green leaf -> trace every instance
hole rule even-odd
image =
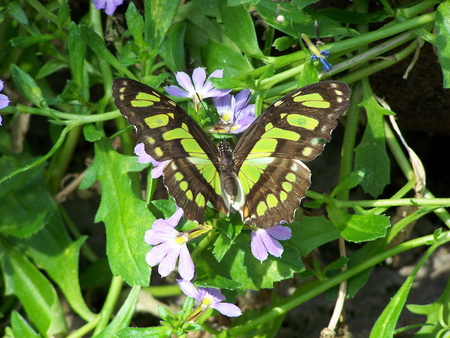
[[[82,24],[79,28],[79,32],[80,36],[85,43],[91,48],[94,53],[114,67],[129,78],[135,78],[134,74],[130,72],[127,68],[123,66],[113,54],[109,51],[104,42],[102,38],[95,32],[86,26]]]
[[[164,326],[158,326],[160,327],[138,328],[127,328],[120,331],[116,333],[114,337],[121,338],[164,338],[171,337],[172,330],[171,330]]]
[[[145,25],[146,23],[145,31],[146,35],[145,36],[148,43],[150,44],[149,49],[152,50],[159,50],[169,28],[173,23],[174,18],[181,1],[182,0],[153,0],[153,1],[145,3]]]
[[[185,52],[184,39],[187,25],[186,22],[176,22],[170,26],[167,35],[167,39],[163,42],[161,51],[161,55],[169,69],[173,72],[182,70],[186,69],[185,56]]]
[[[365,108],[367,116],[367,125],[362,140],[355,150],[355,170],[362,170],[365,174],[364,179],[361,184],[365,192],[370,194],[374,197],[378,197],[383,191],[386,185],[390,183],[390,162],[386,151],[385,136],[383,122],[384,116],[394,114],[380,106],[376,101],[371,92],[366,94],[370,97],[359,104]]]
[[[239,289],[248,289],[258,290],[261,288],[273,288],[273,283],[290,278],[296,273],[303,270],[304,266],[296,250],[283,242],[284,252],[280,258],[269,255],[267,259],[261,263],[252,255],[250,247],[250,233],[246,232],[239,235],[221,261],[219,263],[214,256],[211,248],[204,250],[196,261],[196,267],[198,278],[198,284],[207,281],[209,287],[223,288],[223,285],[211,284],[219,276],[223,278],[222,281],[229,281],[235,285],[241,285]],[[236,289],[230,285],[229,289]]]
[[[257,57],[262,57],[263,55],[259,47],[256,35],[253,21],[249,13],[245,7],[241,5],[236,7],[227,7],[225,1],[221,1],[220,12],[224,27],[224,32],[238,47],[241,51],[250,56]]]
[[[378,318],[370,334],[370,338],[387,337],[393,337],[395,332],[395,328],[398,320],[403,309],[410,291],[413,285],[414,280],[419,270],[425,263],[433,251],[440,246],[436,245],[429,248],[426,253],[408,276],[406,280],[401,287],[390,301],[388,305]],[[444,323],[448,323],[449,316],[447,311],[447,319]],[[432,336],[437,338],[437,334]],[[422,334],[420,337],[424,337]]]
[[[40,338],[42,336],[36,332],[30,325],[17,311],[13,310],[12,314],[11,315],[11,322],[10,324],[15,337]]]
[[[408,310],[415,314],[427,316],[426,322],[422,328],[416,333],[415,337],[426,338],[432,338],[439,337],[438,334],[448,330],[447,324],[450,323],[450,278],[442,294],[435,302],[425,305],[410,304],[406,306]],[[445,338],[445,335],[441,336]]]
[[[359,170],[357,171],[353,171],[347,174],[339,183],[333,190],[329,196],[334,197],[343,191],[348,191],[353,188],[359,185],[363,180],[365,176],[365,174],[363,170]]]
[[[135,44],[139,47],[139,49],[143,50],[147,48],[146,43],[144,43],[144,20],[132,1],[128,6],[125,16],[127,23],[128,28],[130,32],[134,39]]]
[[[224,69],[224,77],[230,77],[235,76],[242,75],[242,73],[247,73],[254,69],[253,68],[246,57],[245,57],[240,53],[223,44],[217,42],[211,39],[207,46],[202,49],[202,54],[204,63],[209,70]]]
[[[85,124],[83,127],[83,132],[84,136],[87,141],[92,142],[100,140],[102,137],[106,137],[103,129],[99,129],[93,124]]]
[[[86,67],[85,60],[86,48],[86,44],[81,37],[79,28],[73,21],[69,27],[69,33],[68,46],[71,70],[73,79],[77,86],[77,92],[81,94],[81,95],[85,101],[89,101],[89,80]]]
[[[67,62],[62,61],[55,59],[51,59],[42,65],[42,66],[38,71],[35,77],[37,81],[38,80],[42,79],[62,69],[67,68],[68,68],[68,66]]]
[[[296,248],[299,252],[299,256],[305,256],[318,247],[326,243],[339,238],[340,234],[332,222],[322,217],[315,217],[303,216],[300,221],[291,223],[289,226],[292,230],[292,238],[288,241],[290,245]]]
[[[278,38],[274,41],[272,46],[278,50],[279,51],[283,51],[288,49],[292,47],[297,41],[297,39],[290,36],[285,36]]]
[[[332,204],[327,205],[328,214],[331,221],[335,224],[336,228],[340,231],[341,235],[345,240],[360,243],[358,242],[370,241],[385,236],[387,229],[390,225],[389,219],[387,216],[379,215],[350,215],[342,211]]]
[[[13,1],[8,4],[5,11],[20,23],[27,26],[29,25],[29,23],[27,15],[20,4],[16,1]]]
[[[357,35],[356,31],[347,27],[342,27],[339,23],[316,11],[306,6],[316,2],[316,0],[302,1],[301,5],[291,2],[279,3],[271,1],[260,1],[255,6],[259,14],[264,18],[264,22],[289,35],[298,40],[300,34],[303,33],[309,36],[316,36],[316,32],[314,28],[314,22],[317,21],[320,23],[320,33],[321,37],[326,37],[342,35],[342,36]],[[278,13],[284,16],[285,20],[281,22],[277,21],[275,13]]]
[[[42,335],[46,336],[65,335],[68,329],[65,317],[56,292],[49,280],[30,262],[20,250],[12,245],[6,240],[0,237],[0,264],[2,267],[5,291],[6,295],[16,295],[20,300],[30,320]]]
[[[450,15],[450,1],[445,1],[439,5],[436,11],[436,34],[437,40],[436,40],[438,52],[439,59],[442,70],[444,83],[444,88],[450,88],[450,23],[449,19]]]
[[[50,41],[56,39],[56,37],[52,35],[44,34],[43,35],[29,36],[17,37],[13,38],[10,40],[13,47],[20,48],[26,48],[39,43]]]
[[[145,261],[145,256],[150,247],[144,242],[144,235],[146,230],[150,229],[155,219],[146,206],[145,202],[135,197],[131,189],[131,181],[127,172],[143,170],[148,164],[139,164],[135,156],[127,156],[119,154],[114,150],[106,139],[102,139],[95,142],[95,161],[86,174],[79,188],[85,189],[91,185],[95,180],[99,179],[102,186],[101,202],[95,220],[97,222],[103,221],[106,227],[107,247],[107,253],[112,273],[120,276],[130,285],[148,286],[150,270]]]
[[[13,78],[15,84],[17,88],[25,98],[34,104],[35,106],[43,108],[47,107],[46,103],[41,90],[32,77],[16,65],[11,64],[11,71]]]
[[[47,189],[41,174],[43,165],[29,170],[14,176],[10,179],[0,184],[0,233],[8,234],[20,238],[27,237],[43,228],[49,222],[51,211],[48,205],[47,194]],[[3,156],[0,160],[0,177],[21,167],[21,163],[11,156]]]
[[[115,337],[115,333],[118,331],[128,327],[130,325],[131,319],[135,311],[137,301],[139,296],[140,286],[134,286],[130,291],[125,301],[118,312],[114,317],[114,318],[104,330],[100,334],[93,336],[96,338],[106,338]]]
[[[45,270],[60,287],[73,309],[84,319],[91,320],[94,316],[85,304],[78,282],[78,260],[79,250],[85,238],[81,238],[73,243],[66,231],[57,208],[52,197],[48,191],[41,173],[42,166],[21,173],[0,185],[0,190],[6,194],[0,197],[0,231],[15,236],[9,238],[9,242],[22,249],[28,257],[32,258],[36,265]],[[10,171],[21,166],[18,164],[13,165],[13,159],[5,156],[0,161],[0,171]]]

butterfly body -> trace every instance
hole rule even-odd
[[[222,212],[238,211],[245,223],[262,228],[269,228],[284,221],[290,224],[294,219],[294,213],[310,184],[310,171],[303,162],[312,160],[323,151],[324,141],[331,141],[331,131],[337,126],[337,119],[347,110],[350,91],[347,85],[339,82],[325,81],[296,90],[277,101],[264,111],[243,134],[233,150],[225,139],[216,147],[196,122],[176,103],[150,87],[136,81],[121,78],[114,81],[113,91],[116,105],[131,124],[136,127],[139,141],[144,143],[146,152],[159,162],[165,161],[163,172],[164,184],[179,207],[183,209],[185,217],[202,223],[207,202]]]

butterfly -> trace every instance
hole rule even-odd
[[[246,224],[266,229],[285,222],[290,223],[294,221],[294,214],[310,185],[311,170],[302,162],[312,160],[323,151],[325,143],[331,141],[331,133],[337,125],[337,119],[348,109],[350,90],[345,83],[333,81],[324,81],[295,90],[272,104],[254,121],[242,135],[233,150],[226,139],[222,139],[216,146],[198,124],[174,101],[145,84],[127,78],[117,78],[113,84],[113,96],[120,111],[136,129],[138,140],[144,144],[146,153],[159,162],[164,162],[163,182],[178,206],[184,210],[184,217],[203,224],[205,209],[208,203],[221,212],[238,211]]]

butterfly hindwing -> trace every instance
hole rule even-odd
[[[138,141],[144,143],[146,152],[159,162],[168,161],[163,169],[164,183],[168,190],[170,195],[174,197],[177,205],[183,209],[186,218],[203,222],[203,215],[206,204],[209,200],[217,210],[226,211],[226,207],[220,195],[219,175],[217,170],[218,162],[218,151],[209,138],[195,121],[179,106],[172,100],[148,86],[133,80],[122,78],[114,80],[113,91],[116,105],[123,115],[127,117],[128,122],[136,127]]]
[[[234,154],[245,195],[245,203],[240,211],[244,221],[249,224],[264,228],[272,227],[281,221],[292,222],[294,218],[294,213],[310,185],[310,170],[300,161],[310,161],[323,151],[325,143],[331,141],[331,133],[337,124],[337,120],[348,108],[350,91],[347,85],[343,83],[330,81],[325,81],[299,89],[289,94],[277,101],[263,112],[245,132],[236,146]]]

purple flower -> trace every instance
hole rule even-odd
[[[284,251],[283,246],[276,240],[285,240],[289,239],[292,235],[292,231],[289,227],[277,225],[277,226],[267,229],[260,229],[252,231],[251,238],[251,249],[252,253],[256,258],[262,262],[267,259],[269,253],[276,257],[280,257]]]
[[[163,170],[168,162],[169,161],[166,161],[160,162],[156,160],[150,155],[145,151],[145,145],[142,143],[140,143],[135,146],[134,151],[135,153],[138,157],[138,162],[141,163],[151,163],[154,167],[152,170],[151,174],[152,178],[156,178],[160,177],[163,173]]]
[[[318,59],[322,64],[323,68],[325,71],[329,71],[332,69],[332,65],[326,60],[326,57],[328,57],[330,52],[328,51],[330,50],[323,50],[318,54],[314,54],[311,58],[311,60],[316,60]]]
[[[184,280],[177,280],[181,290],[188,296],[200,302],[199,308],[201,312],[197,313],[195,309],[192,313],[196,316],[191,316],[191,320],[196,318],[199,316],[209,308],[215,309],[224,315],[230,317],[236,317],[242,314],[241,310],[236,305],[229,303],[222,302],[225,298],[218,289],[210,288],[206,288],[200,287],[197,289],[191,282]]]
[[[0,94],[0,109],[2,109],[8,106],[10,102],[9,98],[5,95],[4,94]],[[0,82],[0,92],[2,91],[4,87],[3,83],[4,83],[1,79]],[[0,125],[2,125],[2,117],[0,114]]]
[[[122,4],[124,0],[92,0],[94,3],[95,8],[99,10],[101,9],[105,9],[105,13],[112,16],[118,6]]]
[[[243,132],[256,118],[254,114],[254,104],[247,105],[250,99],[250,91],[246,89],[240,92],[235,96],[228,94],[222,97],[212,99],[213,100],[220,118],[217,124],[209,128],[209,132],[222,133],[231,133],[238,134]]]
[[[182,278],[190,281],[193,277],[195,268],[187,246],[188,237],[187,233],[177,231],[175,228],[183,214],[183,209],[178,209],[168,220],[158,219],[154,222],[152,228],[145,233],[145,242],[154,247],[146,254],[146,260],[149,265],[153,267],[159,263],[158,273],[164,278],[175,269],[176,262],[179,256],[178,270]]]
[[[228,94],[231,90],[217,89],[213,87],[212,83],[208,81],[211,78],[222,78],[223,74],[223,70],[215,70],[206,80],[206,73],[204,69],[200,67],[193,70],[192,80],[185,72],[177,72],[175,75],[178,83],[182,88],[173,85],[165,87],[166,92],[171,95],[177,97],[188,97],[192,99],[196,108],[202,100],[209,97],[221,97]]]

